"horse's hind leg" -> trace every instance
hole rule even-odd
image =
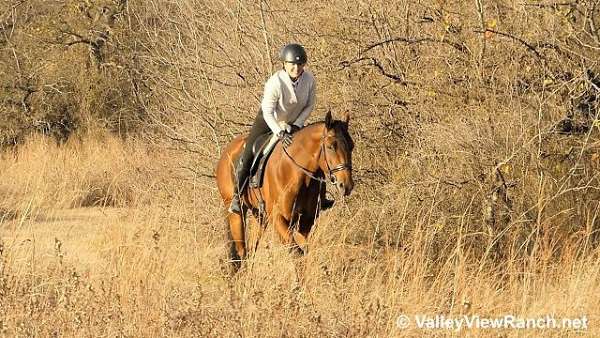
[[[241,264],[241,260],[245,258],[246,254],[245,241],[245,236],[243,216],[239,214],[235,213],[229,213],[227,217],[227,222],[229,226],[230,230],[231,240],[231,244],[230,253],[232,262],[239,268]]]
[[[252,254],[256,254],[257,251],[260,244],[260,241],[264,233],[265,227],[264,221],[263,221],[261,217],[252,217],[252,223],[250,227],[251,229],[256,230],[255,237],[248,240],[250,241],[252,239],[253,241],[251,245],[251,249],[250,249]]]

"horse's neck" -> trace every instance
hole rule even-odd
[[[288,149],[289,154],[297,164],[312,172],[316,172],[319,167],[319,157],[321,141],[320,141],[323,134],[323,127],[320,125],[312,125],[303,129],[296,134],[294,142]]]

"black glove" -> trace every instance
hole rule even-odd
[[[284,147],[287,147],[291,145],[292,141],[292,135],[284,130],[283,130],[279,132],[278,137],[281,141]]]
[[[302,128],[294,124],[291,125],[291,129],[290,133],[293,134]]]

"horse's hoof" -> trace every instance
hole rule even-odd
[[[307,254],[306,250],[298,246],[294,246],[291,250],[292,255],[295,257],[299,258],[304,256]]]
[[[335,202],[334,200],[324,199],[321,202],[321,210],[327,210],[333,207],[333,206]]]

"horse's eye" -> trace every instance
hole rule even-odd
[[[327,146],[330,150],[334,150],[335,151],[337,147],[337,142],[333,141],[335,142],[333,142]]]

